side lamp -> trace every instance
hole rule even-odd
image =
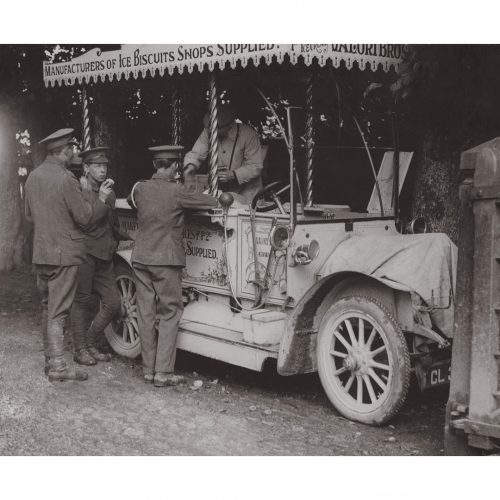
[[[319,243],[315,240],[311,240],[309,243],[303,244],[297,248],[292,256],[294,265],[308,265],[319,255],[320,249]]]
[[[421,234],[429,232],[429,230],[426,219],[423,217],[417,217],[412,220],[410,224],[409,231],[412,234]]]

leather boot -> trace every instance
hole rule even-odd
[[[77,380],[82,381],[88,379],[88,374],[80,370],[68,369],[64,357],[64,351],[63,347],[64,343],[64,321],[49,321],[47,331],[49,354],[50,354],[48,376],[49,380],[52,381]]]
[[[49,352],[48,339],[47,331],[48,325],[48,314],[47,309],[43,309],[42,314],[42,338],[44,353],[44,372],[46,376],[50,368],[49,362],[50,356]]]
[[[184,382],[184,376],[178,375],[171,373],[155,373],[154,378],[154,386],[156,387],[175,386],[183,382]]]
[[[92,366],[97,364],[96,360],[90,352],[90,349],[82,349],[77,351],[76,351],[73,358],[75,362],[76,362],[81,365]]]
[[[95,338],[96,340],[96,333],[91,325],[87,332],[86,336],[88,344],[88,351],[91,356],[97,361],[104,362],[109,362],[111,359],[111,354],[107,353],[102,353],[95,347],[96,343]]]
[[[74,361],[82,365],[91,366],[97,364],[96,360],[93,357],[88,351],[88,342],[86,333],[87,317],[87,312],[86,307],[74,302],[72,309],[71,315],[73,338],[75,352],[74,355]]]
[[[103,353],[99,351],[96,347],[92,346],[88,348],[89,355],[90,354],[94,359],[94,360],[102,362],[109,362],[112,358],[111,354],[107,353]]]
[[[49,370],[48,377],[50,382],[57,381],[63,382],[67,380],[84,381],[88,379],[88,374],[81,370],[71,368],[71,369],[67,368],[66,370],[62,371],[58,371],[54,372]]]

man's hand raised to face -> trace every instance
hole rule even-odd
[[[111,179],[106,179],[101,185],[99,191],[99,197],[103,203],[107,203],[106,202],[112,191],[113,186],[115,182]]]

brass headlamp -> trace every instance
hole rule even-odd
[[[286,250],[290,243],[291,237],[290,231],[288,226],[280,224],[275,224],[272,228],[270,233],[269,240],[271,246],[275,251]]]

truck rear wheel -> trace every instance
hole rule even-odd
[[[410,381],[410,360],[408,348],[400,326],[386,307],[374,299],[360,296],[353,296],[343,298],[335,302],[326,313],[321,323],[318,336],[317,349],[318,371],[324,390],[334,407],[345,417],[365,424],[382,425],[388,422],[399,410],[405,401]]]
[[[141,350],[140,340],[137,319],[137,311],[135,281],[133,271],[129,266],[123,263],[120,263],[115,266],[116,281],[122,302],[122,312],[121,317],[112,322],[104,331],[106,337],[111,347],[118,354],[130,358],[135,358],[140,354]]]

